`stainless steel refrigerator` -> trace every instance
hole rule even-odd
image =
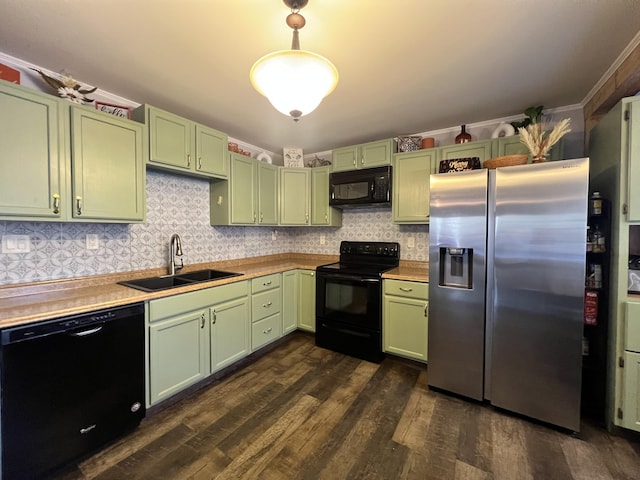
[[[589,162],[585,158],[546,163],[430,175],[430,201],[428,385],[474,399],[490,401],[493,405],[578,432],[580,428],[582,345]]]

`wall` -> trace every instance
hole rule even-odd
[[[0,222],[0,235],[28,235],[31,240],[31,252],[22,254],[0,254],[0,285],[69,278],[163,267],[169,263],[168,244],[171,234],[177,233],[181,235],[185,264],[191,264],[288,252],[337,254],[340,240],[399,241],[403,259],[426,260],[428,243],[427,226],[404,227],[392,224],[390,208],[353,211],[345,213],[343,227],[323,228],[213,227],[209,224],[209,180],[202,180],[149,170],[147,174],[147,223],[130,225],[114,224],[32,222]],[[86,234],[98,234],[101,246],[96,250],[88,250],[85,244]],[[406,248],[407,238],[414,236],[416,245],[413,249]],[[325,235],[325,245],[320,245],[320,235]],[[276,239],[271,238],[275,229]]]

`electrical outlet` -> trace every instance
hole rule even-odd
[[[324,234],[320,235],[320,243],[321,245],[325,245],[326,241],[326,238]]]
[[[86,248],[89,250],[95,250],[99,248],[99,238],[98,234],[87,234],[86,237]]]
[[[2,235],[2,253],[26,253],[30,252],[30,237],[27,235]]]
[[[414,248],[415,246],[415,237],[408,237],[407,240],[407,248]]]
[[[277,239],[277,230],[274,229],[272,232],[272,241],[278,240]]]

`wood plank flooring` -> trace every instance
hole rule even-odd
[[[390,356],[377,365],[316,347],[311,336],[295,332],[288,340],[256,361],[167,408],[149,415],[135,431],[78,464],[56,473],[56,480],[81,479],[119,480],[152,479],[258,479],[263,480],[308,479],[525,480],[640,479],[640,435],[623,439],[584,420],[580,438],[488,407],[427,389],[427,367]]]

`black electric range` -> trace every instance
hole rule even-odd
[[[384,357],[382,350],[382,273],[398,266],[400,255],[400,248],[398,242],[362,242],[342,241],[340,247],[340,255],[339,262],[317,267],[316,294],[316,345],[367,360],[375,362],[381,361]]]

